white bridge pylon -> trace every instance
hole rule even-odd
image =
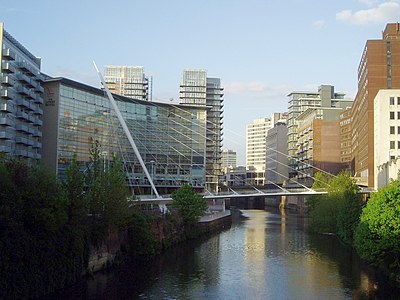
[[[102,84],[109,99],[113,108],[122,127],[124,132],[127,137],[142,168],[150,184],[153,191],[157,198],[158,199],[162,199],[158,192],[149,173],[145,164],[140,154],[131,134],[125,121],[113,97],[106,84],[104,79],[95,62],[93,61],[94,66]],[[159,203],[159,207],[162,212],[165,212],[166,208],[165,204]]]

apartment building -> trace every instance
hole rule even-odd
[[[146,101],[149,100],[149,80],[145,75],[143,66],[118,66],[109,65],[105,66],[104,77],[105,82],[110,91],[110,92],[127,97]]]
[[[310,108],[297,117],[298,128],[297,157],[298,161],[296,169],[297,173],[297,179],[306,185],[311,186],[313,182],[313,177],[315,173],[321,171],[336,174],[342,169],[340,150],[340,141],[341,135],[340,131],[339,116],[342,110],[341,108],[329,107],[320,107],[318,108]]]
[[[180,87],[180,104],[184,105],[199,106],[207,109],[206,125],[204,129],[204,133],[206,137],[206,189],[211,192],[218,192],[218,187],[219,177],[222,173],[221,161],[222,157],[222,150],[223,132],[222,128],[223,122],[223,89],[220,78],[207,78],[207,70],[201,69],[184,69]]]
[[[340,161],[342,165],[342,170],[346,170],[351,171],[351,165],[352,133],[352,124],[351,107],[350,107],[339,114],[340,123],[339,121],[340,129]]]
[[[363,50],[358,69],[358,91],[352,109],[352,172],[359,183],[370,187],[374,186],[375,171],[374,150],[374,128],[375,124],[374,105],[374,100],[377,94],[380,89],[395,89],[400,88],[400,23],[389,23],[382,33],[382,38],[377,40],[368,40]]]
[[[317,92],[292,92],[287,96],[289,97],[288,104],[288,118],[287,122],[288,130],[288,153],[289,177],[296,177],[297,173],[297,154],[298,148],[297,144],[298,140],[298,123],[296,119],[300,114],[304,112],[309,108],[327,107],[340,108],[344,109],[351,106],[353,102],[350,98],[345,98],[345,94],[341,92],[335,92],[334,86],[328,85],[320,85]]]
[[[288,180],[287,152],[287,127],[285,119],[281,120],[276,123],[275,122],[275,126],[267,131],[266,142],[266,163],[265,172],[266,184],[281,185]]]
[[[234,151],[230,149],[223,149],[222,156],[221,165],[224,172],[225,173],[227,173],[227,170],[236,168],[237,164],[237,153]]]
[[[1,69],[0,76],[1,80],[0,91],[0,151],[14,157],[18,157],[30,163],[36,163],[41,157],[42,142],[41,141],[43,120],[42,122],[43,108],[42,110],[44,88],[42,86],[44,78],[40,71],[41,63],[41,59],[35,56],[30,52],[10,34],[5,29],[3,23],[0,23],[0,45]]]

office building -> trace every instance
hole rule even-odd
[[[224,172],[225,173],[227,173],[227,170],[236,168],[237,162],[237,154],[235,151],[228,149],[223,149],[222,156],[221,165]]]
[[[107,86],[112,93],[120,95],[131,98],[142,100],[149,100],[149,81],[144,72],[144,67],[140,66],[115,66],[109,65],[105,66],[104,77],[105,82]]]
[[[289,169],[289,177],[296,177],[297,173],[297,153],[298,130],[297,117],[309,108],[324,107],[335,107],[344,109],[351,106],[353,102],[351,99],[346,99],[344,93],[334,91],[334,86],[328,85],[320,85],[317,92],[292,92],[287,96],[289,97],[288,104],[288,118],[287,122],[288,130],[288,153],[289,157],[288,161]]]
[[[399,23],[389,23],[386,27],[382,34],[382,38],[378,40],[368,40],[363,50],[358,69],[358,91],[352,109],[352,173],[360,184],[372,187],[374,186],[375,171],[374,152],[374,100],[377,94],[380,89],[395,89],[400,88],[400,27]]]
[[[287,152],[287,125],[285,119],[280,119],[275,125],[275,126],[267,131],[266,142],[266,171],[265,175],[266,179],[266,184],[281,185],[288,180]]]
[[[65,173],[72,158],[75,154],[77,161],[83,170],[90,168],[90,156],[89,151],[95,141],[99,141],[101,154],[105,165],[115,155],[122,160],[125,171],[128,175],[128,183],[137,195],[150,195],[150,185],[139,162],[116,117],[110,103],[103,90],[64,78],[52,78],[45,81],[45,100],[43,134],[43,162],[61,179],[65,178]],[[185,183],[189,183],[198,191],[204,191],[205,181],[205,142],[204,129],[206,125],[206,111],[205,107],[153,102],[114,95],[114,97],[146,166],[160,194],[170,194]]]
[[[351,106],[340,114],[340,136],[340,159],[342,166],[342,170],[351,171],[351,155],[352,143],[351,145],[352,137],[352,125]]]
[[[376,190],[389,184],[391,180],[395,180],[399,178],[400,162],[400,89],[380,89],[374,99],[374,171],[374,187]]]
[[[40,73],[41,59],[35,56],[6,31],[3,23],[0,23],[0,46],[1,67],[0,106],[0,151],[14,157],[18,157],[30,163],[34,163],[41,159],[42,117],[43,111],[42,109],[44,88],[42,86],[44,76]]]
[[[261,186],[265,184],[266,153],[266,139],[268,130],[274,127],[270,118],[261,118],[253,121],[253,123],[246,125],[246,170],[254,170],[255,174],[254,185]]]
[[[206,189],[211,192],[218,192],[218,187],[219,177],[222,173],[221,161],[222,157],[222,147],[223,133],[222,129],[223,121],[223,89],[219,78],[207,78],[207,70],[199,69],[184,69],[180,87],[180,103],[183,105],[199,106],[207,109],[206,126],[203,131],[206,137]]]

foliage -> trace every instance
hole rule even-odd
[[[0,298],[19,298],[38,297],[73,282],[80,276],[87,262],[87,248],[84,231],[78,223],[73,224],[68,221],[76,214],[74,207],[70,205],[69,199],[61,184],[42,167],[30,167],[18,160],[1,158],[0,163],[0,251],[1,255],[0,266]]]
[[[362,202],[361,198],[358,194],[358,187],[351,178],[349,173],[344,172],[335,177],[328,178],[318,173],[316,177],[318,179],[313,186],[313,188],[321,188],[324,184],[328,185],[327,190],[328,194],[324,195],[312,196],[306,200],[311,218],[311,230],[320,233],[325,233],[327,232],[337,234],[345,243],[352,243],[353,239],[353,232],[359,221],[359,216],[361,212]]]
[[[140,259],[154,255],[159,253],[161,249],[160,244],[152,228],[151,220],[138,210],[134,209],[129,213],[127,227],[128,240],[127,238],[128,243],[125,250],[126,254],[131,258],[138,258]]]
[[[184,224],[195,224],[198,220],[204,213],[208,207],[207,203],[203,196],[198,194],[194,191],[190,185],[186,184],[172,194],[173,203],[172,201],[172,207],[177,209],[182,217]]]
[[[87,172],[86,181],[87,191],[86,189],[85,196],[88,207],[88,211],[91,217],[89,226],[90,230],[91,244],[98,244],[104,240],[111,228],[118,228],[123,220],[125,219],[125,215],[128,211],[129,203],[128,201],[129,191],[126,185],[125,176],[121,167],[121,162],[114,157],[113,161],[107,163],[101,156],[100,145],[97,140],[92,146],[90,151],[91,157],[91,166]]]
[[[378,265],[383,265],[391,271],[398,274],[400,271],[400,181],[396,180],[376,193],[371,195],[371,197],[361,214],[360,223],[357,228],[355,235],[355,245],[358,252],[362,258],[373,262]]]

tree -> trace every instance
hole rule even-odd
[[[185,224],[193,224],[197,222],[200,217],[204,214],[208,207],[207,203],[203,196],[196,193],[189,184],[184,184],[183,186],[172,194],[172,200],[173,198],[172,206],[178,210]]]
[[[312,196],[307,199],[307,204],[311,218],[311,230],[320,233],[332,233],[336,234],[345,242],[351,244],[353,241],[353,234],[355,229],[359,222],[359,217],[361,212],[362,202],[360,195],[358,193],[358,187],[348,172],[343,172],[334,177],[328,178],[317,173],[317,180],[312,188],[318,188],[327,185],[327,195],[320,195]]]
[[[395,274],[400,272],[400,181],[396,180],[376,193],[371,195],[370,199],[362,211],[360,219],[360,223],[357,228],[355,234],[355,245],[358,252],[361,257],[378,265],[382,265]]]

